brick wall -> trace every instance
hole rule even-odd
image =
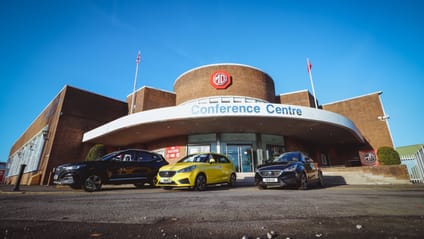
[[[384,115],[383,108],[380,99],[380,92],[375,93],[338,102],[324,105],[321,107],[325,110],[334,112],[342,115],[352,120],[372,148],[376,150],[382,146],[388,146],[393,147],[393,144],[389,130],[386,122],[378,119],[378,117]]]
[[[137,91],[136,92],[135,97],[134,102],[135,100],[135,108],[134,112],[138,112],[153,109],[172,106],[176,106],[176,97],[175,93],[165,91],[147,87],[144,87]],[[132,94],[127,97],[128,111],[130,111],[130,106],[132,102]]]
[[[174,90],[176,94],[176,103],[177,105],[187,101],[199,98],[221,95],[224,96],[226,95],[243,96],[261,99],[274,103],[275,101],[275,94],[274,83],[271,77],[265,73],[257,69],[251,67],[239,65],[224,65],[211,65],[194,69],[184,74],[177,79],[174,85]],[[231,75],[232,84],[225,89],[215,89],[210,83],[210,78],[212,74],[219,70],[223,70],[227,72]]]
[[[311,107],[315,107],[315,104],[314,97],[306,90],[302,91],[292,93],[282,94],[278,97],[281,104],[297,105],[302,106]]]

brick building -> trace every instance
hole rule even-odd
[[[8,183],[15,181],[19,164],[28,164],[23,183],[31,184],[48,184],[50,173],[55,166],[68,162],[84,160],[89,148],[95,144],[104,144],[109,151],[130,147],[146,149],[162,153],[169,162],[173,162],[189,153],[204,151],[211,151],[226,154],[235,164],[238,172],[253,172],[258,164],[285,151],[300,150],[308,154],[322,166],[332,166],[376,163],[368,155],[382,146],[393,146],[389,128],[384,120],[384,112],[379,92],[320,106],[315,109],[315,100],[307,90],[276,95],[273,80],[268,74],[254,67],[237,64],[217,64],[198,67],[184,73],[175,80],[174,93],[145,86],[127,97],[127,102],[123,102],[67,86],[52,101],[11,148],[8,164]],[[134,114],[129,113],[132,106]],[[131,106],[134,97],[135,104]]]

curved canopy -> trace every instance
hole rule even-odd
[[[205,103],[193,102],[177,106],[144,111],[122,117],[85,133],[83,137],[83,142],[100,143],[113,146],[124,146],[134,144],[146,143],[164,138],[185,135],[212,133],[258,133],[280,135],[292,137],[310,142],[315,142],[333,144],[363,144],[364,140],[361,134],[351,120],[339,114],[323,110],[300,106],[266,103]]]

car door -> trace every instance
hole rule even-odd
[[[222,165],[218,162],[218,158],[217,160],[214,156],[215,155],[209,154],[209,158],[206,165],[205,164],[205,168],[207,176],[207,182],[208,184],[212,184],[220,182],[221,172]],[[214,162],[211,161],[213,158]]]
[[[107,173],[106,173],[110,182],[114,183],[115,182],[122,181],[124,178],[123,173],[124,161],[123,163],[124,157],[124,156],[126,152],[120,152],[118,153],[113,155],[109,158],[106,160],[107,164],[106,169]]]
[[[233,171],[234,170],[233,165],[228,159],[221,155],[216,155],[213,157],[215,157],[220,166],[220,174],[219,181],[222,182],[227,182],[229,179]]]
[[[118,179],[116,180],[127,181],[132,181],[136,176],[137,178],[137,165],[135,151],[134,151],[128,150],[130,151],[125,151],[122,153],[120,165],[120,174]]]

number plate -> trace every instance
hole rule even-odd
[[[263,178],[263,182],[278,182],[278,178]]]
[[[172,183],[172,182],[171,178],[160,178],[160,183]]]

